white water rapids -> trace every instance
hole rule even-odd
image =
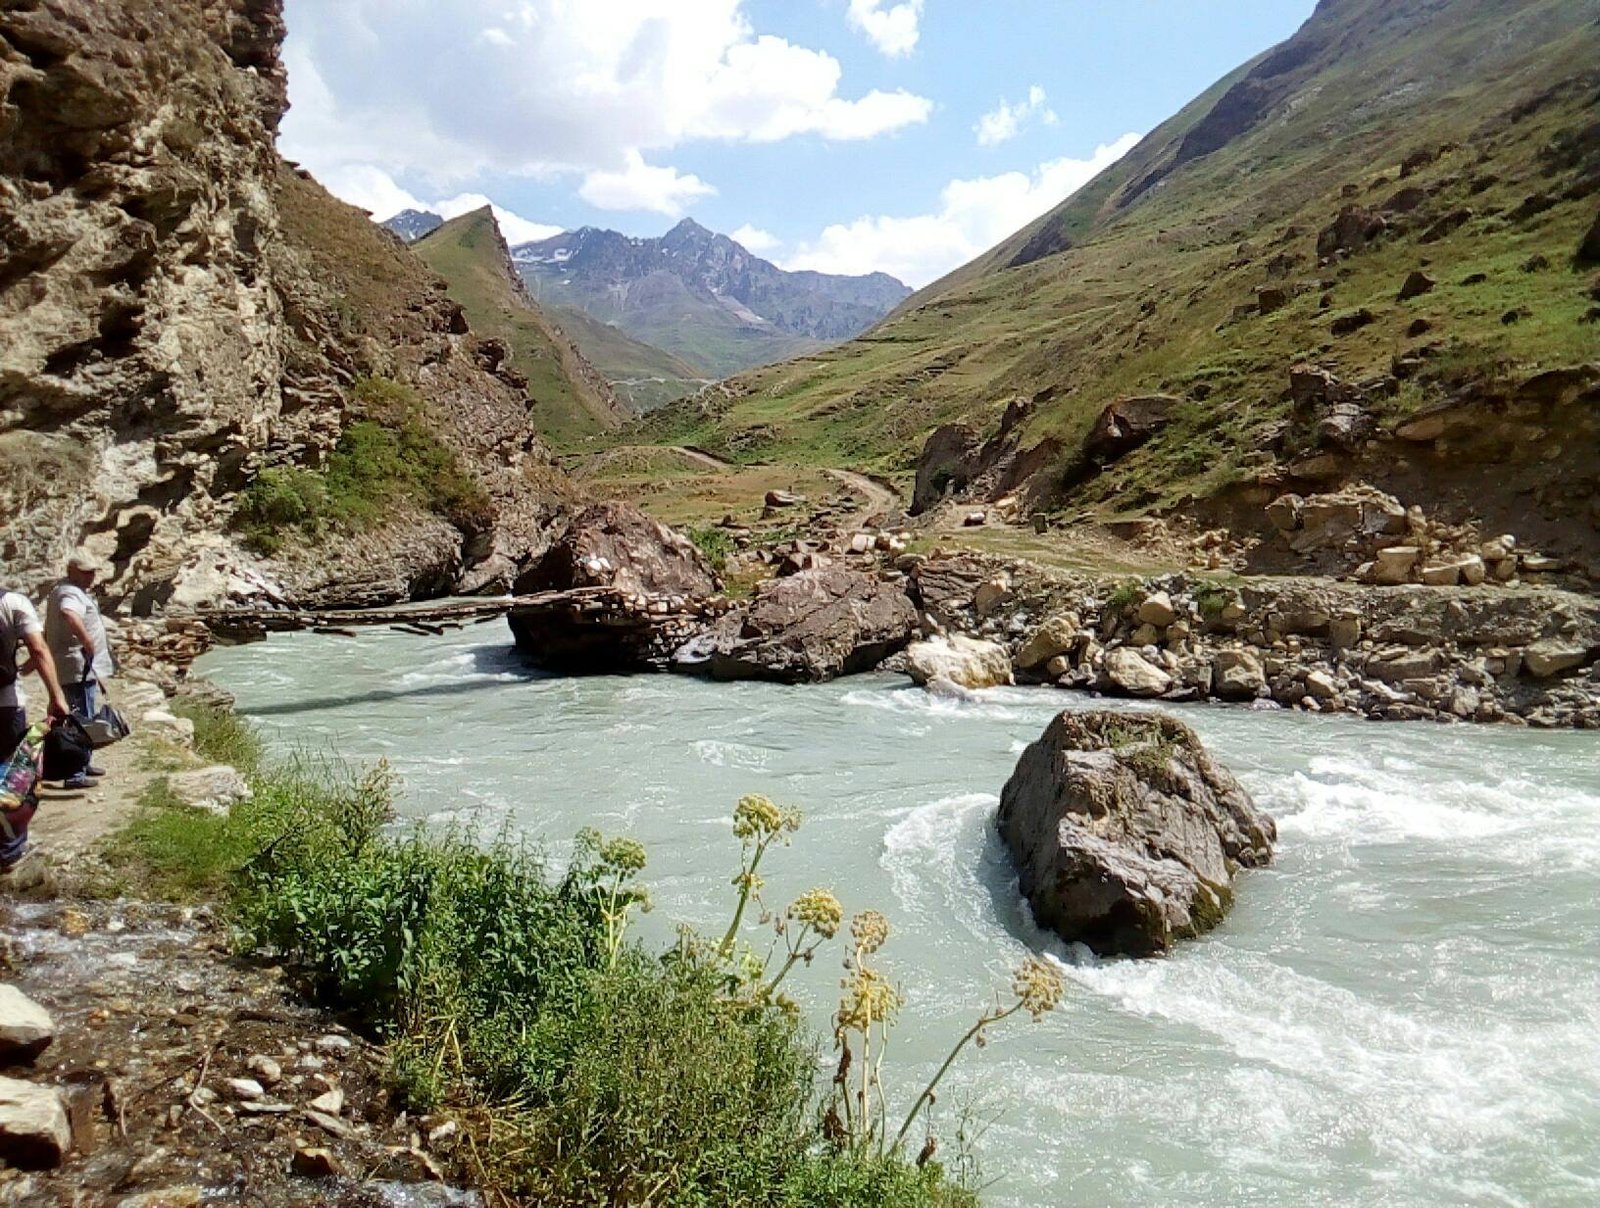
[[[761,791],[806,813],[793,847],[768,857],[768,901],[778,905],[814,883],[835,888],[848,910],[882,908],[895,929],[882,957],[908,997],[885,1077],[901,1112],[951,1043],[1029,950],[1049,950],[1068,964],[1069,990],[1060,1010],[1040,1024],[1012,1019],[958,1063],[937,1110],[947,1150],[961,1104],[988,1126],[977,1144],[991,1205],[1595,1205],[1600,1188],[1600,736],[1481,727],[1385,724],[1202,705],[1178,710],[1280,823],[1276,865],[1241,877],[1236,908],[1220,930],[1160,961],[1099,961],[1042,936],[1028,921],[991,823],[999,792],[1022,749],[1058,710],[1097,703],[1055,690],[996,690],[974,705],[933,699],[888,675],[818,687],[707,684],[670,677],[549,679],[524,671],[492,624],[433,640],[370,632],[357,640],[306,635],[210,653],[199,669],[230,689],[277,743],[390,761],[405,779],[404,811],[415,816],[511,827],[561,848],[585,824],[645,841],[656,908],[644,933],[660,939],[675,921],[725,925],[738,850],[727,821],[738,796]],[[800,997],[821,1033],[840,970],[831,949],[799,982]]]

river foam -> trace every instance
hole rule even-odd
[[[280,743],[390,759],[407,782],[403,809],[414,816],[512,826],[561,850],[581,825],[634,833],[647,843],[657,907],[641,933],[662,942],[680,918],[711,929],[725,923],[737,850],[726,820],[736,797],[758,790],[806,811],[800,834],[762,866],[772,907],[814,883],[835,888],[849,909],[882,908],[895,928],[882,960],[908,996],[887,1075],[896,1103],[909,1098],[1025,953],[1042,950],[1063,963],[1070,989],[1060,1010],[1040,1025],[1013,1019],[954,1067],[938,1115],[948,1151],[962,1106],[986,1128],[979,1146],[991,1205],[1589,1205],[1600,1199],[1600,1070],[1600,739],[1497,728],[1388,725],[1200,705],[1179,710],[1280,823],[1275,866],[1242,875],[1236,909],[1221,929],[1157,962],[1101,961],[1033,926],[991,822],[999,793],[1019,754],[1058,709],[1093,704],[1081,695],[1003,688],[968,701],[932,697],[885,676],[808,689],[659,678],[556,680],[523,671],[487,626],[442,638],[302,636],[208,654],[202,669],[219,679]],[[824,1032],[839,971],[832,953],[794,982],[815,1025]]]

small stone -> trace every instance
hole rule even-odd
[[[306,1109],[302,1114],[306,1120],[339,1139],[347,1139],[355,1135],[355,1131],[352,1127],[336,1117],[313,1109]]]
[[[341,1165],[331,1150],[323,1147],[298,1146],[294,1152],[291,1168],[295,1174],[310,1178],[327,1178],[340,1176],[343,1172]]]
[[[326,1055],[341,1056],[349,1053],[353,1047],[352,1041],[347,1037],[336,1034],[327,1034],[318,1038],[314,1043],[315,1051]]]
[[[92,923],[88,915],[81,910],[72,907],[68,907],[62,910],[57,923],[58,932],[68,938],[81,938],[92,929]]]
[[[322,1071],[326,1066],[325,1059],[309,1053],[301,1056],[295,1061],[295,1069],[303,1071],[311,1072]]]
[[[345,1100],[343,1089],[333,1088],[310,1101],[307,1105],[308,1109],[334,1116],[338,1116],[343,1111]]]
[[[258,1100],[264,1097],[265,1092],[263,1087],[256,1079],[239,1077],[226,1080],[225,1085],[230,1095],[237,1100]]]
[[[248,783],[238,770],[230,766],[218,764],[190,771],[171,774],[167,779],[168,787],[174,797],[188,807],[223,817],[227,816],[234,804],[250,800],[253,794]]]
[[[195,1089],[189,1097],[189,1101],[193,1106],[203,1108],[217,1101],[218,1095],[216,1091],[206,1086],[202,1086]]]
[[[130,1195],[117,1201],[117,1208],[200,1208],[203,1202],[203,1193],[201,1187],[194,1185],[182,1185]]]
[[[1309,695],[1319,701],[1329,701],[1337,699],[1340,693],[1337,684],[1328,672],[1318,669],[1307,674],[1305,683]]]
[[[459,1124],[454,1120],[448,1120],[432,1128],[427,1134],[428,1143],[433,1146],[437,1146],[454,1138],[459,1131]]]
[[[272,1086],[281,1080],[283,1076],[280,1064],[272,1058],[267,1056],[258,1054],[251,1057],[247,1063],[247,1068],[263,1086]]]
[[[1402,285],[1398,295],[1399,300],[1403,301],[1412,299],[1432,291],[1436,286],[1437,282],[1426,273],[1420,270],[1413,270],[1408,276]]]

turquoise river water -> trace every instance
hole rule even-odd
[[[494,624],[440,638],[299,636],[209,653],[200,669],[230,689],[276,743],[389,760],[405,779],[403,810],[416,817],[510,827],[549,842],[553,856],[585,824],[645,840],[656,907],[645,934],[664,938],[674,921],[725,924],[737,851],[727,820],[738,796],[757,791],[804,809],[802,832],[764,866],[774,904],[815,883],[834,888],[849,909],[882,908],[895,928],[883,960],[908,997],[885,1077],[902,1110],[952,1041],[1030,949],[1056,955],[1069,977],[1063,1007],[1040,1024],[1014,1019],[959,1062],[938,1110],[948,1126],[959,1103],[990,1122],[978,1145],[991,1205],[1595,1205],[1600,1193],[1600,736],[1485,727],[1384,724],[1201,705],[1180,712],[1279,822],[1280,854],[1272,869],[1244,874],[1235,910],[1220,930],[1160,961],[1098,960],[1039,933],[1025,915],[991,820],[1019,752],[1059,709],[1089,707],[1087,696],[1034,689],[993,690],[975,704],[933,699],[888,675],[822,686],[714,685],[672,677],[553,679],[525,671]],[[806,971],[798,994],[821,1032],[839,974],[831,955]]]

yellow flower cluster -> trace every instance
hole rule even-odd
[[[830,890],[815,888],[800,895],[787,909],[785,913],[787,918],[810,927],[824,938],[831,939],[836,935],[843,918],[841,903]]]
[[[858,968],[843,982],[844,990],[836,1018],[838,1032],[854,1031],[864,1033],[875,1023],[888,1025],[903,1002],[903,996],[882,974],[869,968]]]
[[[799,810],[781,808],[765,796],[757,795],[747,795],[739,800],[735,808],[733,829],[735,836],[746,840],[767,837],[783,831],[795,832],[801,823]]]
[[[851,919],[850,932],[855,946],[862,954],[871,954],[879,950],[887,940],[890,932],[890,926],[886,917],[878,911],[869,910],[856,915]]]
[[[1014,974],[1013,989],[1022,1006],[1037,1020],[1057,1006],[1062,998],[1064,987],[1063,980],[1058,970],[1043,957],[1029,956]]]
[[[599,849],[599,858],[607,866],[619,872],[632,874],[640,871],[646,866],[646,850],[643,844],[634,839],[626,837],[617,837],[604,842]]]

